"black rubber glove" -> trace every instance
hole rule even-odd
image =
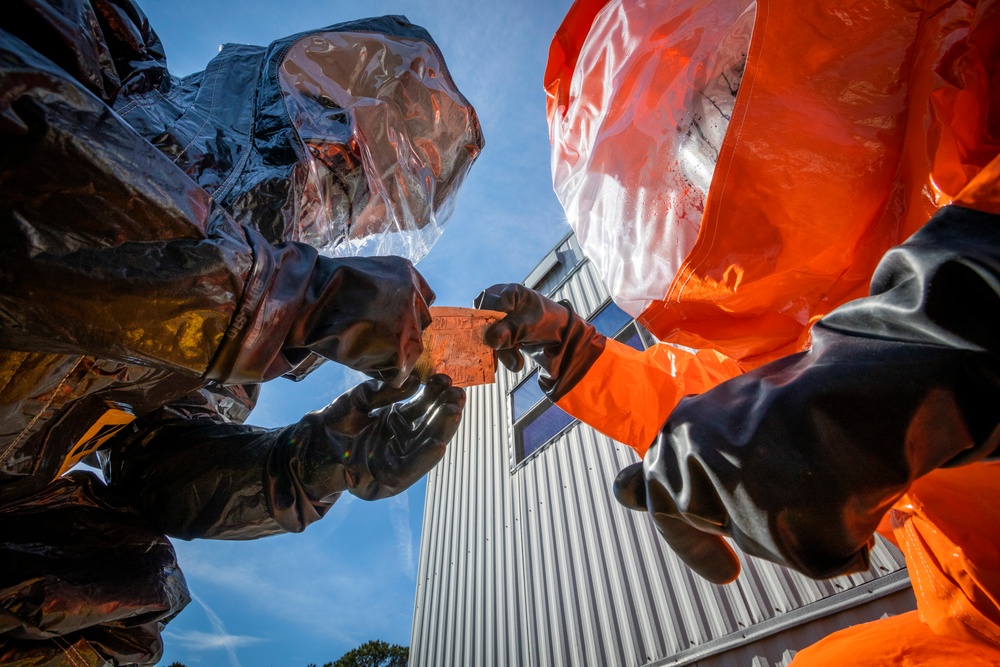
[[[313,352],[398,387],[406,381],[423,350],[422,332],[431,322],[429,307],[435,300],[435,294],[409,260],[398,257],[349,258],[337,259],[319,257],[306,299],[282,348],[284,354],[291,358]]]
[[[312,247],[298,243],[271,245],[250,229],[245,231],[254,248],[255,266],[241,311],[251,313],[252,320],[235,322],[205,378],[228,384],[259,382],[290,373],[313,355],[335,361],[399,388],[408,377],[423,350],[422,332],[431,322],[429,308],[436,296],[410,261],[399,257],[331,258],[320,256]]]
[[[514,372],[520,371],[524,365],[522,353],[528,355],[541,369],[538,380],[539,386],[551,400],[555,401],[568,393],[588,371],[605,348],[606,340],[593,326],[574,312],[570,303],[566,301],[556,302],[520,284],[497,284],[483,291],[475,300],[476,308],[506,312],[507,316],[486,330],[485,343],[498,351],[498,358],[504,366]]]
[[[647,510],[672,548],[702,576],[719,583],[738,575],[738,562],[720,535],[730,535],[742,550],[820,579],[867,569],[873,533],[883,515],[917,478],[938,467],[961,465],[996,456],[1000,442],[1000,289],[1000,217],[952,206],[943,208],[921,231],[886,254],[873,276],[871,296],[838,307],[814,326],[812,349],[776,361],[724,383],[699,396],[685,398],[672,413],[642,463],[623,470],[615,482],[615,495],[628,507]]]
[[[343,394],[322,410],[308,413],[300,421],[280,429],[267,429],[230,422],[218,409],[218,403],[240,398],[231,388],[220,387],[213,398],[195,394],[137,421],[135,429],[118,438],[111,450],[102,453],[104,473],[111,486],[169,536],[182,538],[251,539],[284,532],[299,532],[325,515],[344,491],[369,500],[395,495],[413,484],[441,459],[447,443],[457,431],[465,401],[464,389],[453,387],[447,375],[434,375],[416,398],[420,384],[412,377],[398,390],[378,381],[368,381]]]
[[[402,388],[396,389],[378,381],[368,381],[343,394],[323,410],[307,414],[285,437],[285,442],[297,444],[277,448],[270,464],[297,469],[302,487],[312,499],[321,500],[345,490],[362,499],[373,500],[392,496],[402,492],[426,474],[444,455],[446,445],[457,431],[465,401],[465,390],[452,386],[449,376],[439,374],[431,377],[419,395],[406,402],[399,402],[415,393],[419,386],[415,377],[409,378]]]
[[[643,461],[629,466],[620,471],[614,482],[614,493],[617,500],[627,508],[639,511],[649,511],[656,529],[674,552],[690,567],[707,580],[716,584],[726,584],[736,579],[742,569],[735,552],[722,536],[726,534],[723,526],[689,523],[681,515],[665,485],[654,483],[649,485],[649,492],[652,497],[647,497],[647,486]],[[646,454],[646,460],[655,455],[652,449]],[[656,471],[657,465],[651,464],[651,469]]]

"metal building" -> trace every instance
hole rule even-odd
[[[410,667],[656,667],[676,665],[767,667],[786,664],[795,652],[839,628],[916,608],[901,554],[890,545],[879,543],[867,573],[818,582],[769,563],[743,556],[743,571],[736,583],[715,587],[696,576],[661,543],[646,515],[619,507],[610,490],[617,471],[638,459],[632,450],[577,422],[547,401],[537,388],[532,367],[517,375],[501,369],[497,384],[470,388],[462,426],[443,461],[428,476],[410,656]],[[568,299],[603,332],[638,347],[654,341],[610,301],[605,290],[571,235],[550,252],[524,282],[556,299]]]

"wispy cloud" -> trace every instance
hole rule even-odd
[[[201,651],[223,649],[227,652],[231,667],[242,667],[236,652],[237,648],[257,644],[264,640],[256,637],[228,634],[221,618],[200,598],[192,593],[192,599],[200,605],[208,619],[213,632],[191,631],[183,631],[179,632],[165,631],[164,635],[190,649]]]
[[[184,647],[198,651],[244,647],[260,643],[262,639],[254,637],[239,635],[221,635],[197,631],[183,631],[179,632],[165,631],[163,635],[183,645]]]
[[[409,604],[399,605],[400,591],[409,591],[415,574],[414,538],[407,529],[408,549],[400,547],[392,514],[408,515],[408,503],[397,512],[389,502],[368,504],[347,496],[340,499],[329,515],[302,535],[287,535],[251,542],[178,542],[176,546],[189,586],[203,596],[220,594],[243,601],[243,611],[284,622],[291,614],[299,619],[298,625],[328,640],[349,646],[355,646],[367,637],[387,635],[400,618],[408,618],[411,611]],[[363,516],[349,520],[349,530],[339,525],[356,511]],[[364,615],[350,612],[362,608],[369,610]],[[400,565],[400,555],[408,559]]]
[[[403,493],[389,499],[391,510],[391,519],[396,539],[396,544],[405,572],[410,579],[415,578],[415,563],[412,532],[410,526],[410,516],[408,494]]]

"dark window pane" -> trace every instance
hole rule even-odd
[[[523,457],[527,457],[538,449],[563,429],[574,421],[574,418],[557,406],[553,404],[540,415],[529,423],[522,431]]]
[[[639,351],[643,351],[645,348],[642,340],[639,333],[636,331],[628,340],[623,343]]]
[[[529,376],[526,380],[513,391],[513,420],[515,421],[519,419],[533,406],[544,397],[544,394],[537,384],[537,371]]]
[[[613,303],[611,303],[599,313],[591,320],[592,323],[599,332],[609,337],[614,337],[632,318]]]

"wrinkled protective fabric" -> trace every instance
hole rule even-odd
[[[400,17],[389,16],[350,22],[281,39],[266,48],[246,45],[225,45],[203,72],[143,86],[132,95],[117,97],[115,110],[200,185],[241,224],[259,230],[269,242],[290,241],[309,243],[328,256],[398,255],[417,263],[439,236],[454,205],[456,192],[484,143],[475,111],[456,87],[436,46],[426,31]]]
[[[718,198],[685,265],[696,263],[708,272],[675,278],[667,298],[654,305],[640,319],[659,338],[699,349],[715,349],[747,369],[809,346],[809,327],[823,312],[863,293],[876,261],[888,247],[915,231],[947,198],[942,192],[956,196],[956,202],[984,211],[1000,210],[999,165],[988,164],[1000,146],[995,85],[997,75],[996,3],[934,5],[925,8],[929,18],[917,31],[910,6],[867,12],[860,5],[843,11],[811,12],[808,6],[785,10],[769,1],[759,4],[743,89],[732,112],[737,124],[727,132],[719,163],[727,166],[715,180],[708,199]],[[652,135],[677,138],[671,128],[654,132],[654,120],[663,116],[659,107],[628,103],[618,93],[656,97],[673,78],[644,76],[642,55],[670,43],[663,62],[685,63],[705,48],[698,40],[670,41],[671,31],[703,18],[704,9],[654,20],[630,3],[576,2],[552,43],[546,79],[556,187],[585,190],[580,177],[560,185],[557,173],[603,150],[623,155],[611,130],[628,121],[642,124]],[[627,418],[641,423],[623,427],[611,407],[576,401],[573,415],[604,431],[645,433],[660,426],[670,404],[648,404],[649,410],[630,410]],[[595,179],[613,166],[616,181],[636,196],[658,187],[656,170],[646,158],[593,166]],[[606,79],[579,60],[632,45],[635,69],[623,66],[617,77]],[[615,374],[587,377],[579,390],[597,398],[632,392],[634,379],[616,383]],[[661,249],[642,244],[624,244],[637,267],[649,264]],[[613,124],[582,122],[599,108],[591,98],[604,100]],[[631,213],[592,219],[611,228],[630,225]],[[607,142],[591,145],[581,132],[608,127]],[[663,98],[678,113],[690,108],[690,95]],[[706,356],[711,376],[724,379],[725,360],[720,366]],[[664,35],[665,42],[632,41],[636,35]],[[650,442],[627,442],[642,455]],[[836,95],[827,91],[864,90],[866,94]],[[808,68],[785,68],[786,62],[808,62]],[[632,15],[633,30],[617,32]],[[638,18],[653,20],[653,26],[640,27]],[[578,216],[568,209],[571,226]]]
[[[641,352],[610,338],[600,355],[582,378],[555,402],[560,408],[604,434],[631,447],[642,457],[659,433],[662,424],[684,396],[701,393],[743,372],[735,362],[713,350],[690,351],[671,345],[655,345]],[[640,418],[627,417],[634,411],[640,413]]]
[[[433,376],[417,396],[406,402],[420,387],[414,377],[398,390],[377,381],[366,382],[342,395],[324,409],[306,414],[299,422],[280,429],[265,429],[244,424],[220,422],[212,404],[176,402],[140,421],[136,432],[116,438],[110,451],[100,452],[109,484],[166,533],[180,538],[248,539],[285,532],[299,532],[324,516],[344,491],[368,501],[396,495],[413,484],[438,462],[457,429],[466,394],[443,375]]]
[[[548,89],[554,187],[581,245],[620,307],[636,318],[653,302],[660,300],[696,241],[713,172],[743,76],[754,18],[755,2],[728,0],[720,2],[676,2],[668,11],[659,3],[612,2],[596,16],[595,3],[577,3],[570,14],[577,20],[593,16],[585,44],[562,45],[559,40],[576,38],[565,26],[554,42],[545,84]],[[559,62],[560,56],[574,62]]]
[[[974,644],[934,634],[920,619],[917,610],[853,626],[837,632],[796,653],[789,667],[840,667],[860,663],[870,667],[994,667],[1000,663],[1000,652],[982,644]]]
[[[939,467],[960,465],[997,455],[1000,444],[1000,335],[988,314],[1000,312],[1000,219],[994,215],[948,206],[905,243],[887,253],[872,280],[872,296],[843,305],[816,324],[811,348],[723,383],[709,392],[680,401],[644,459],[645,504],[656,520],[658,511],[711,533],[730,535],[742,550],[820,578],[866,569],[869,540],[882,517],[916,479]]]
[[[5,602],[0,610],[0,664],[26,666],[58,664],[103,666],[106,662],[97,656],[115,656],[123,664],[154,664],[163,652],[159,630],[189,602],[189,593],[170,542],[146,519],[89,473],[73,472],[50,485],[41,493],[0,512],[0,598]],[[69,655],[69,662],[60,662],[59,657]]]
[[[297,210],[286,216],[285,240],[302,240],[333,256],[356,255],[400,255],[415,262],[423,257],[440,235],[454,203],[456,191],[483,145],[473,108],[456,89],[435,46],[425,40],[366,32],[340,31],[306,35],[290,46],[279,67],[279,83],[297,134],[310,154]]]
[[[297,134],[278,83],[277,70],[289,46],[307,35],[296,35],[267,47],[227,46],[206,70],[181,79],[169,75],[161,46],[141,11],[132,2],[15,0],[0,12],[0,269],[0,518],[16,515],[28,498],[44,498],[68,463],[99,453],[104,456],[114,496],[157,495],[156,484],[170,484],[127,461],[137,441],[157,449],[163,470],[197,471],[200,484],[170,486],[170,502],[144,505],[144,528],[134,527],[130,553],[154,552],[165,539],[149,526],[183,525],[185,538],[209,535],[249,538],[303,527],[322,512],[287,510],[305,474],[344,479],[342,466],[325,471],[294,464],[280,474],[269,474],[268,454],[222,459],[223,449],[212,454],[213,439],[201,439],[209,425],[239,441],[255,430],[242,425],[258,396],[254,383],[284,375],[301,376],[327,357],[402,387],[418,355],[433,293],[407,259],[395,257],[325,257],[309,244],[283,239],[300,174],[312,158]],[[121,598],[122,624],[145,636],[130,646],[102,614],[106,605],[68,607],[88,633],[39,641],[38,651],[64,646],[62,661],[103,659],[152,664],[160,623],[185,604],[179,596],[169,612],[147,618],[138,601],[167,580],[153,576],[128,582],[131,598],[112,575],[130,568],[109,566],[93,594]],[[396,491],[431,464],[430,454],[408,457],[403,446],[369,462],[368,478],[391,480],[360,493],[375,498]],[[441,158],[440,187],[435,188],[437,223],[482,141],[471,107],[466,117],[471,144],[442,146],[463,154]],[[398,16],[351,23],[348,30],[419,42],[436,55],[430,36]],[[0,633],[0,649],[8,662],[35,652],[13,629]],[[418,419],[427,438],[447,439],[446,418]],[[379,434],[403,438],[405,425],[397,410],[393,428],[369,429],[373,449]],[[38,525],[38,544],[60,544],[56,521]],[[455,400],[437,401],[419,403],[433,413],[455,411]],[[3,614],[31,599],[11,594],[0,605]],[[358,425],[330,417],[329,433]],[[443,90],[453,85],[443,68],[436,84]],[[301,426],[302,448],[317,430]],[[261,451],[277,442],[262,438]],[[330,434],[315,447],[338,440]],[[178,428],[187,419],[199,428]],[[219,495],[198,498],[213,488]]]
[[[992,462],[934,471],[915,482],[889,513],[897,544],[905,553],[917,603],[917,611],[842,630],[799,652],[791,664],[795,667],[837,666],[851,663],[861,654],[868,665],[946,667],[954,665],[1000,665],[1000,518],[996,499],[1000,493],[1000,463]]]
[[[837,305],[866,294],[869,277],[882,254],[918,229],[938,207],[952,200],[997,154],[995,2],[958,2],[821,5],[783,0],[758,1],[746,66],[694,244],[675,276],[669,275],[639,318],[656,337],[696,348],[712,347],[749,368],[806,347],[810,324]],[[673,95],[674,66],[682,72],[712,71],[712,59],[696,36],[731,25],[713,13],[730,7],[729,17],[738,17],[744,3],[675,3],[647,17],[642,2],[577,2],[553,42],[546,78],[553,149],[553,182],[562,199],[581,203],[566,210],[572,227],[588,222],[628,231],[635,213],[627,202],[653,200],[665,165],[629,153],[629,147],[676,141],[675,119],[692,115],[691,93]],[[618,253],[642,277],[654,274],[658,254],[674,252],[673,244],[623,238]],[[606,197],[607,207],[587,189],[608,179],[628,197]],[[649,207],[659,221],[677,214],[670,200]],[[658,77],[642,66],[662,60],[665,74]],[[984,210],[983,202],[996,200],[987,193],[975,207]],[[619,304],[635,313],[626,297]]]
[[[895,505],[890,516],[897,543],[906,556],[921,619],[938,635],[991,644],[1000,664],[1000,509],[996,500],[1000,494],[1000,462],[988,462],[960,468],[937,470],[916,481]]]
[[[640,319],[660,338],[700,349],[714,349],[754,372],[682,401],[642,464],[623,470],[615,493],[627,506],[650,510],[661,533],[697,571],[718,582],[736,575],[739,566],[721,535],[732,535],[741,548],[821,577],[865,565],[868,538],[884,513],[908,488],[932,500],[906,509],[897,540],[907,554],[915,590],[932,592],[919,602],[923,626],[891,618],[858,642],[812,663],[801,652],[795,664],[854,664],[861,655],[875,664],[898,643],[909,647],[889,660],[915,655],[919,664],[949,664],[947,655],[993,656],[982,631],[967,628],[995,610],[996,523],[991,512],[955,511],[963,498],[934,510],[948,494],[928,494],[925,486],[942,471],[919,477],[938,465],[957,465],[996,452],[997,438],[996,257],[1000,186],[998,78],[1000,7],[995,1],[906,3],[797,3],[786,0],[759,0],[743,78],[715,169],[695,245]],[[640,3],[579,0],[552,42],[547,80],[555,185],[583,201],[602,172],[561,182],[558,175],[616,147],[618,130],[667,113],[644,99],[658,100],[672,81],[625,69],[617,79],[581,67],[613,55],[635,35],[664,35],[669,53],[628,53],[639,64],[662,57],[683,66],[697,54],[698,40],[678,39],[696,13],[660,9],[656,25],[617,33],[592,29],[626,22]],[[656,189],[662,166],[639,160],[610,173],[636,197]],[[597,398],[635,390],[629,385],[649,374],[611,373],[576,386]],[[869,299],[860,299],[879,258],[951,201],[966,208],[948,208],[915,239],[887,254]],[[978,501],[996,505],[996,486],[976,484],[976,464],[947,471],[979,493]],[[619,416],[654,422],[662,417],[662,402],[650,402]],[[637,245],[625,249],[639,266],[662,249]],[[576,417],[607,419],[608,410],[578,402]],[[671,126],[653,126],[647,143],[674,140]],[[598,101],[615,97],[618,90],[630,92],[629,104],[604,109]],[[612,228],[627,222],[612,213],[601,218]],[[614,368],[601,358],[593,368]]]
[[[569,392],[588,374],[608,343],[608,339],[597,332],[597,328],[575,313],[569,301],[555,302],[541,294],[520,284],[497,284],[483,291],[474,301],[477,308],[508,313],[505,317],[488,328],[484,336],[486,344],[497,350],[498,359],[508,368],[516,373],[524,367],[523,352],[539,366],[538,385],[551,400],[556,401]]]

